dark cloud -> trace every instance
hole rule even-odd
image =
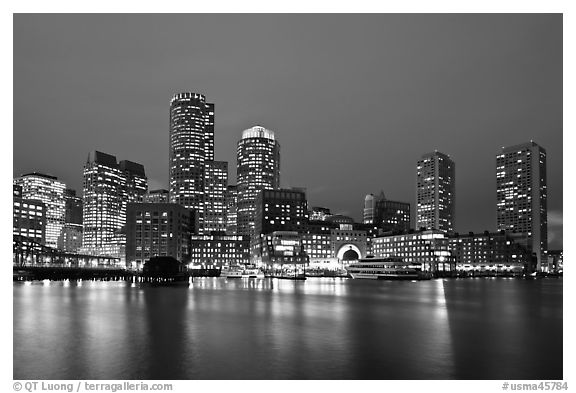
[[[415,203],[415,164],[421,155],[436,149],[450,155],[456,163],[458,232],[495,230],[495,157],[501,147],[533,140],[548,150],[549,210],[562,213],[562,14],[409,14],[187,15],[17,14],[14,18],[14,175],[36,170],[52,173],[74,188],[81,189],[83,164],[89,151],[96,149],[144,164],[155,186],[168,187],[168,104],[173,93],[183,91],[203,92],[216,106],[216,159],[229,160],[231,182],[235,180],[236,144],[243,130],[257,123],[276,131],[281,145],[282,185],[308,187],[311,205],[325,206],[360,219],[365,193],[384,191],[388,198]],[[555,249],[563,244],[554,236]]]

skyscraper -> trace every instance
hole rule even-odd
[[[83,195],[83,223],[82,252],[91,255],[105,255],[125,259],[125,236],[124,227],[126,223],[126,207],[128,202],[141,201],[147,190],[147,181],[143,166],[134,162],[124,161],[118,164],[115,156],[95,151],[90,153],[84,168]]]
[[[196,214],[200,233],[202,233],[204,228],[205,196],[205,161],[214,159],[214,105],[207,103],[204,95],[190,92],[175,94],[170,102],[170,145],[169,149],[170,201],[194,210]]]
[[[455,219],[455,165],[449,156],[437,151],[423,155],[417,164],[417,194],[416,229],[425,228],[429,230],[436,229],[450,232],[454,231]]]
[[[45,204],[46,214],[45,244],[50,247],[57,248],[59,236],[65,221],[65,194],[66,185],[55,177],[39,173],[25,174],[18,178],[14,179],[14,184],[20,186],[22,190],[22,198],[41,201]]]
[[[372,194],[367,194],[365,197],[363,216],[363,223],[368,224],[372,224],[374,219],[374,202],[375,204],[374,195]]]
[[[206,161],[205,164],[205,205],[206,209],[205,214],[204,229],[204,233],[217,232],[226,232],[226,218],[227,214],[226,201],[226,194],[228,179],[228,162],[224,161]]]
[[[237,215],[238,235],[253,235],[254,231],[255,201],[259,192],[264,189],[278,189],[280,184],[280,146],[273,131],[260,126],[255,126],[242,132],[242,139],[238,142],[237,153],[237,188],[238,192]]]
[[[76,196],[76,190],[66,188],[65,193],[65,222],[58,239],[58,248],[64,251],[69,252],[76,253],[80,252],[82,241],[82,234],[83,228],[82,224],[83,206],[83,202],[82,198]]]
[[[497,206],[497,229],[519,234],[524,238],[528,249],[537,256],[537,269],[541,269],[542,265],[546,263],[547,239],[547,194],[546,171],[546,150],[533,142],[503,148],[501,154],[497,155],[496,162]]]

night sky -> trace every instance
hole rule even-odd
[[[281,147],[281,182],[283,187],[306,187],[310,206],[323,206],[361,221],[364,195],[383,191],[389,199],[415,203],[416,163],[421,155],[436,149],[451,156],[456,165],[456,230],[460,232],[496,230],[495,158],[502,147],[534,140],[547,150],[549,239],[551,248],[562,248],[562,114],[562,14],[339,14],[135,15],[15,14],[14,19],[14,177],[34,170],[54,175],[81,194],[83,166],[90,150],[98,150],[144,164],[151,189],[168,187],[169,100],[174,93],[190,91],[204,94],[215,106],[216,159],[229,161],[230,184],[236,184],[236,146],[243,130],[257,124],[275,131]]]

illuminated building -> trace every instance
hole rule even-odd
[[[563,273],[563,250],[548,250],[547,254],[548,260],[547,272],[552,273]]]
[[[40,244],[45,244],[46,218],[46,210],[45,205],[41,200],[26,199],[22,198],[22,187],[18,185],[13,185],[13,235],[17,236],[21,236]]]
[[[398,235],[376,237],[372,239],[372,254],[376,257],[400,257],[406,262],[421,264],[422,271],[449,273],[455,272],[455,266],[449,246],[449,240],[444,231],[438,230],[427,230],[413,233]]]
[[[410,215],[410,203],[387,200],[383,192],[381,192],[378,196],[374,198],[373,220],[372,221],[373,226],[379,228],[384,232],[395,231],[408,231],[410,228],[411,213]]]
[[[189,209],[194,209],[199,225],[199,233],[203,233],[205,214],[205,162],[214,159],[214,105],[206,103],[205,96],[195,93],[186,92],[174,95],[170,102],[170,145],[169,150],[170,202],[179,204]]]
[[[242,138],[238,143],[237,152],[237,230],[239,235],[254,235],[254,219],[256,208],[255,203],[258,193],[264,189],[278,189],[280,184],[280,146],[273,131],[258,126],[243,131]]]
[[[247,264],[250,262],[250,240],[248,236],[243,236],[219,234],[211,234],[209,235],[195,235],[191,237],[191,263],[196,266],[202,266],[205,268],[220,268],[224,266]]]
[[[204,233],[217,232],[226,232],[227,209],[226,200],[226,195],[228,179],[228,163],[225,161],[205,161],[205,175],[206,179],[205,188],[205,208]]]
[[[65,221],[65,191],[66,187],[64,183],[60,181],[56,177],[38,173],[30,173],[14,179],[14,184],[19,185],[22,190],[22,199],[32,199],[42,201],[45,205],[46,222],[45,237],[45,245],[53,248],[57,248],[57,241]]]
[[[261,252],[253,257],[253,261],[260,266],[264,266],[268,269],[283,269],[287,265],[293,265],[288,268],[293,267],[297,269],[305,267],[308,262],[308,257],[304,249],[302,241],[302,236],[298,232],[290,231],[277,231],[260,236],[255,241],[258,249]]]
[[[424,228],[429,230],[434,229],[450,232],[454,231],[455,219],[455,164],[448,156],[442,153],[435,151],[435,152],[423,155],[417,164],[417,205],[416,230]]]
[[[516,242],[514,238],[503,231],[496,233],[486,232],[479,234],[470,233],[467,235],[460,235],[456,234],[449,239],[449,245],[457,270],[464,273],[477,274],[487,273],[494,274],[498,273],[505,274],[521,275],[525,270],[529,264],[530,256],[527,252],[525,247]]]
[[[237,231],[237,185],[230,185],[227,187],[226,194],[226,235],[236,235]]]
[[[363,216],[363,223],[368,224],[372,224],[374,219],[374,205],[375,201],[374,196],[373,194],[367,194],[365,197]]]
[[[152,257],[159,256],[169,256],[175,258],[179,261],[188,264],[190,260],[190,237],[193,232],[194,218],[193,212],[180,205],[171,203],[128,203],[127,208],[127,221],[126,258],[127,266],[137,269],[141,268],[143,264]]]
[[[267,234],[276,231],[290,231],[303,232],[306,228],[308,221],[307,202],[305,193],[296,189],[278,189],[276,190],[262,190],[258,195],[255,202],[256,209],[254,221],[255,225],[255,235]]]
[[[129,161],[122,161],[118,164],[115,156],[95,151],[90,153],[84,168],[83,197],[84,195],[82,252],[89,255],[109,256],[125,260],[125,234],[123,230],[126,223],[126,203],[141,201],[147,190],[147,182],[143,166]]]
[[[309,212],[309,220],[312,221],[326,221],[329,216],[330,218],[331,214],[330,209],[322,207],[312,207],[310,211]]]
[[[165,189],[158,189],[156,190],[151,190],[146,193],[143,198],[143,202],[146,203],[169,203],[169,191]]]
[[[515,233],[522,234],[529,250],[537,255],[537,270],[543,270],[542,265],[547,263],[546,253],[547,249],[547,197],[546,164],[546,150],[533,142],[503,148],[501,154],[497,155],[496,164],[497,229]],[[534,271],[534,267],[530,266],[530,272]]]

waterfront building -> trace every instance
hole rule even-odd
[[[546,167],[546,153],[545,149],[533,142],[521,144],[502,148],[502,152],[496,157],[496,195],[497,229],[524,235],[525,242],[530,252],[535,253],[537,260],[537,267],[530,267],[530,271],[536,269],[540,272],[547,261],[547,190]]]
[[[304,192],[297,189],[278,189],[276,190],[264,190],[260,191],[256,199],[255,204],[256,208],[254,221],[255,225],[255,235],[267,234],[276,231],[295,231],[300,233],[304,231],[308,222],[307,203],[306,196]]]
[[[169,151],[170,201],[195,211],[199,225],[198,231],[203,234],[205,214],[205,161],[214,159],[214,105],[207,103],[204,95],[190,92],[174,94],[170,102],[170,125],[169,129],[170,137]]]
[[[416,229],[439,230],[450,232],[454,232],[455,218],[455,165],[448,155],[436,151],[423,155],[417,164],[417,193],[416,200],[417,204],[416,213]]]
[[[563,273],[563,250],[548,250],[547,257],[548,255],[548,260],[547,273]]]
[[[61,233],[58,239],[58,247],[59,249],[69,253],[78,254],[81,252],[82,246],[82,239],[83,227],[81,224],[65,223],[61,231]]]
[[[192,265],[209,269],[235,265],[248,264],[250,261],[250,240],[248,236],[220,234],[216,233],[205,235],[195,235],[191,237],[191,261]]]
[[[367,230],[355,229],[353,224],[340,223],[336,228],[331,228],[331,241],[332,253],[339,262],[343,264],[366,257],[367,253]]]
[[[455,272],[455,267],[453,259],[451,255],[449,244],[449,239],[444,231],[440,230],[428,230],[398,235],[379,236],[372,239],[371,250],[372,254],[376,257],[400,257],[405,262],[421,264],[422,271],[449,273]]]
[[[364,205],[363,218],[363,223],[368,224],[372,224],[374,220],[374,215],[375,199],[373,194],[367,194],[365,197]]]
[[[457,271],[461,272],[480,273],[510,273],[516,275],[520,275],[525,271],[531,260],[531,256],[523,245],[516,242],[514,238],[503,231],[495,233],[485,232],[477,234],[471,233],[464,235],[455,234],[449,238],[449,246]]]
[[[309,266],[311,269],[326,270],[337,270],[340,266],[337,259],[334,254],[332,239],[332,229],[336,229],[337,225],[319,220],[308,222],[305,230],[301,235],[303,248],[309,259]]]
[[[230,185],[227,187],[225,201],[226,199],[226,235],[237,235],[237,185]]]
[[[309,212],[309,220],[312,221],[326,221],[328,217],[332,215],[330,211],[330,209],[323,207],[312,207]]]
[[[258,193],[265,189],[278,189],[280,184],[280,146],[273,131],[260,126],[256,126],[243,131],[242,138],[238,143],[237,152],[237,229],[239,235],[254,235],[254,218],[256,210],[255,204]]]
[[[228,162],[224,161],[205,161],[205,175],[206,179],[205,186],[205,210],[204,233],[218,232],[222,232],[226,231],[227,208],[226,201],[226,195],[228,180]]]
[[[15,184],[13,186],[13,235],[22,237],[39,244],[44,245],[45,243],[46,221],[46,207],[45,203],[39,200],[31,199],[26,199],[22,197],[22,187]]]
[[[146,193],[143,197],[143,202],[146,203],[168,203],[170,202],[169,197],[169,191],[165,189],[158,189],[156,190],[151,190]]]
[[[261,235],[251,242],[255,243],[256,251],[252,258],[256,265],[272,270],[289,269],[304,269],[308,262],[308,256],[305,251],[303,246],[301,233],[293,231],[276,231],[271,233]]]
[[[53,176],[35,172],[26,174],[14,179],[14,184],[20,186],[22,191],[22,199],[32,199],[42,201],[45,205],[46,224],[45,233],[45,245],[53,248],[57,248],[58,238],[65,222],[65,193],[66,185]]]
[[[152,257],[161,256],[170,256],[186,264],[190,263],[190,237],[194,230],[194,213],[180,205],[171,203],[128,203],[127,208],[126,231],[126,261],[128,267],[140,269],[144,263]]]
[[[141,201],[147,189],[147,182],[143,166],[134,162],[126,161],[117,162],[115,156],[93,150],[89,155],[84,167],[83,196],[83,219],[82,252],[89,255],[109,256],[125,260],[125,247],[126,237],[123,231],[126,223],[126,213],[127,203]]]

